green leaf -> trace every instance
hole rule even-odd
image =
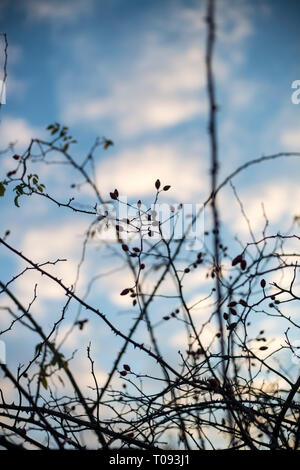
[[[35,355],[39,354],[41,349],[41,347],[43,343],[38,343],[35,348]]]
[[[4,196],[6,189],[4,185],[2,185],[4,184],[0,182],[0,197]]]
[[[20,196],[18,195],[14,198],[14,202],[15,206],[19,208],[20,207],[19,204],[18,200]]]
[[[48,384],[47,380],[45,376],[41,376],[41,383],[43,387],[47,390],[48,388]]]

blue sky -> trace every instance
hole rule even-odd
[[[116,144],[107,151],[97,150],[97,173],[99,185],[105,197],[115,187],[134,200],[151,196],[156,178],[172,185],[171,200],[188,202],[203,201],[208,190],[209,173],[204,55],[205,39],[204,2],[197,0],[146,0],[79,0],[69,1],[30,0],[24,1],[2,1],[0,7],[0,30],[7,33],[9,45],[7,103],[1,109],[0,150],[13,140],[18,140],[16,148],[20,153],[34,136],[46,136],[45,127],[55,121],[68,125],[78,144],[74,145],[74,156],[79,159],[86,154],[97,135],[111,138]],[[291,103],[291,83],[300,77],[299,44],[300,6],[298,1],[246,1],[220,0],[217,4],[217,39],[215,67],[219,114],[220,180],[239,165],[250,159],[282,151],[300,151],[300,107]],[[12,230],[11,243],[40,260],[52,259],[66,252],[71,265],[62,273],[68,278],[73,275],[78,259],[79,236],[90,219],[84,216],[76,217],[65,209],[59,211],[43,200],[23,200],[21,209],[15,208],[10,194],[0,200],[2,233],[8,228]],[[242,174],[234,181],[257,234],[265,223],[260,205],[263,200],[273,230],[290,225],[299,208],[299,161],[290,159],[255,167]],[[117,274],[115,281],[103,282],[90,297],[124,326],[128,323],[128,304],[118,297],[122,282]],[[227,187],[220,202],[226,236],[232,241],[237,233],[242,240],[249,240],[249,234],[231,190]],[[86,347],[91,335],[100,361],[100,370],[104,371],[112,362],[102,351],[112,346],[104,328],[96,333],[91,327],[79,333],[69,347]],[[64,174],[55,168],[42,167],[39,172],[48,189],[61,199],[73,194]],[[51,324],[51,311],[60,307],[59,293],[45,284],[38,306],[46,326]],[[98,262],[105,272],[119,260],[98,259],[91,248],[91,257],[84,271],[81,289],[85,288],[89,272],[98,272]],[[0,275],[5,279],[20,269],[20,264],[1,248]],[[30,278],[27,283],[16,282],[16,289],[27,303],[32,295]],[[206,287],[195,278],[189,285],[191,299],[206,293]],[[0,170],[3,175],[14,166],[9,153],[0,156]],[[94,204],[93,196],[85,190],[76,196],[80,202]],[[20,347],[9,354],[14,365],[19,361]],[[178,328],[174,327],[174,336],[168,347],[175,347],[178,341]],[[159,316],[165,307],[161,302],[154,312]],[[9,336],[7,340],[11,348],[15,348],[15,340]],[[240,246],[233,241],[232,252]],[[113,283],[115,290],[107,293]]]

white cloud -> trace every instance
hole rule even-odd
[[[30,19],[37,20],[56,21],[71,22],[81,18],[83,14],[89,12],[93,4],[93,0],[31,0],[26,2],[25,6],[27,10],[28,15]]]
[[[253,28],[251,20],[251,13],[254,9],[249,3],[242,0],[231,0],[231,2],[225,1],[219,1],[216,6],[216,14],[217,32],[220,42],[224,42],[237,45],[242,42],[253,32]],[[178,18],[185,24],[189,31],[193,31],[194,33],[205,32],[206,25],[205,20],[206,11],[204,2],[202,6],[196,8],[198,9],[186,7],[178,13]]]
[[[285,149],[293,151],[299,151],[300,149],[300,129],[298,128],[294,128],[283,131],[280,137],[280,140],[281,144],[285,146]]]
[[[76,79],[74,84],[74,73],[69,71],[60,75],[59,86],[59,96],[62,120],[70,124],[85,122],[97,129],[104,124],[119,131],[122,135],[132,137],[148,131],[169,128],[206,114],[206,98],[205,41],[206,25],[204,19],[205,13],[201,5],[191,9],[177,6],[170,9],[170,23],[158,18],[151,22],[156,28],[149,29],[147,23],[144,31],[138,32],[135,38],[136,47],[128,54],[112,65],[109,58],[98,56],[92,44],[79,33],[73,37],[69,59],[73,61],[76,68]],[[232,78],[244,55],[243,50],[245,39],[253,32],[248,3],[243,2],[237,9],[221,3],[218,12],[218,33],[219,43],[229,43],[230,52],[228,58],[218,51],[214,58],[214,72],[219,83],[232,85]],[[233,103],[237,106],[245,106],[253,97],[254,86],[244,81],[241,85],[237,79],[233,95]],[[175,35],[173,41],[168,40],[168,33]]]
[[[135,97],[130,94],[129,90],[123,94],[123,90],[116,88],[111,97],[99,99],[92,99],[80,104],[78,103],[71,103],[65,110],[64,119],[71,124],[87,120],[92,121],[98,121],[102,118],[109,117],[115,121],[119,131],[124,135],[131,136],[135,135],[145,130],[158,129],[164,128],[175,125],[188,120],[200,113],[204,112],[206,108],[204,104],[199,99],[179,97],[164,97],[160,96],[152,97],[141,92]]]
[[[70,123],[82,122],[82,119],[97,122],[101,119],[108,118],[112,119],[120,132],[125,135],[135,135],[147,130],[164,128],[176,125],[206,112],[205,96],[199,93],[203,89],[205,82],[204,56],[202,48],[192,46],[181,48],[161,45],[159,38],[151,37],[146,40],[146,45],[141,56],[135,57],[132,64],[116,76],[122,75],[122,81],[118,78],[105,76],[104,72],[99,67],[99,75],[110,82],[109,92],[105,97],[98,93],[95,84],[93,92],[89,91],[90,87],[86,86],[82,87],[85,91],[77,93],[77,99],[74,104],[74,90],[63,94],[63,118]],[[224,67],[220,64],[219,68],[221,76],[225,74]]]
[[[261,233],[265,225],[265,219],[263,212],[262,203],[264,206],[265,212],[272,230],[279,230],[284,233],[284,227],[288,228],[291,224],[294,216],[299,213],[299,207],[300,189],[297,181],[278,179],[255,185],[255,187],[249,186],[243,190],[237,189],[239,197],[243,205],[246,214],[251,223],[251,227],[254,233]],[[233,202],[234,195],[228,196],[223,193],[220,203],[222,207],[222,211],[223,217],[232,231],[240,236],[249,234],[248,226],[246,221],[242,215],[237,201]]]
[[[1,149],[5,149],[10,143],[17,142],[16,149],[20,150],[26,146],[29,145],[31,138],[36,137],[40,134],[40,130],[30,125],[25,119],[21,118],[17,118],[6,116],[1,121],[0,129],[0,133]]]
[[[80,245],[83,240],[83,236],[85,228],[83,224],[75,223],[66,223],[61,226],[51,223],[51,225],[29,229],[23,235],[21,252],[35,263],[43,263],[49,261],[53,262],[59,259],[67,259],[67,261],[60,262],[55,265],[48,265],[43,268],[48,272],[63,280],[63,283],[69,287],[74,283],[76,276],[76,272],[80,254]],[[38,283],[38,294],[42,299],[61,299],[63,292],[60,286],[50,279],[35,271],[29,270],[17,282],[17,287],[20,294],[23,298],[28,298],[32,297],[34,284]],[[81,286],[85,278],[83,269],[80,279]],[[22,262],[22,268],[25,263]]]
[[[206,191],[207,187],[207,172],[204,166],[204,150],[199,147],[198,152],[190,150],[188,156],[184,147],[166,144],[160,145],[149,144],[139,148],[135,147],[122,152],[113,158],[109,157],[99,163],[97,171],[99,186],[106,195],[116,187],[121,195],[127,195],[129,198],[134,197],[139,198],[154,195],[155,192],[154,183],[158,177],[164,185],[168,184],[172,186],[168,194],[171,198],[175,198],[179,202],[193,202],[198,197]]]

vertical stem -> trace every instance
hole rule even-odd
[[[221,311],[222,295],[220,277],[221,273],[220,268],[220,263],[219,242],[220,238],[219,234],[220,228],[218,210],[216,200],[217,179],[219,166],[218,161],[217,130],[217,121],[216,117],[217,109],[215,94],[215,90],[212,64],[215,38],[215,0],[208,0],[207,7],[207,13],[206,20],[208,25],[207,32],[206,59],[207,85],[207,89],[209,104],[209,129],[210,141],[211,163],[211,203],[213,218],[213,246],[215,270],[217,305],[217,313],[219,328],[221,336],[221,353],[224,358],[225,350],[224,342],[223,321]],[[223,379],[225,382],[225,362],[223,358],[222,363],[222,369]]]

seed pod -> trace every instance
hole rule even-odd
[[[239,302],[242,306],[247,307],[247,303],[242,299],[241,298]]]
[[[232,262],[232,266],[234,266],[242,262],[242,255],[239,255],[233,259]]]
[[[266,283],[265,279],[262,279],[260,282],[261,287],[264,289],[266,285]]]
[[[122,244],[122,248],[126,253],[129,249],[128,245],[124,244]]]
[[[237,302],[233,301],[229,303],[228,306],[229,307],[235,307],[237,304]]]
[[[159,189],[161,184],[159,179],[157,179],[155,183],[155,188],[158,190]]]
[[[259,349],[259,350],[264,351],[268,349],[268,347],[266,346],[261,346]]]
[[[220,384],[219,380],[215,378],[210,378],[212,379],[208,379],[208,381],[207,381],[210,386],[214,389],[217,389],[220,385]]]
[[[124,370],[129,371],[127,372],[131,371],[131,369],[129,365],[128,364],[124,364],[123,366]]]
[[[120,372],[120,375],[124,377],[127,375],[127,372],[124,370]]]
[[[127,288],[123,290],[120,294],[122,296],[124,296],[128,294],[130,290],[130,289]]]
[[[168,191],[171,187],[170,185],[165,185],[163,188],[164,191]]]
[[[247,264],[246,260],[243,259],[240,264],[242,270],[245,270],[247,266]]]
[[[110,192],[110,195],[111,199],[116,200],[117,200],[117,196],[118,197],[115,193],[116,192]]]

